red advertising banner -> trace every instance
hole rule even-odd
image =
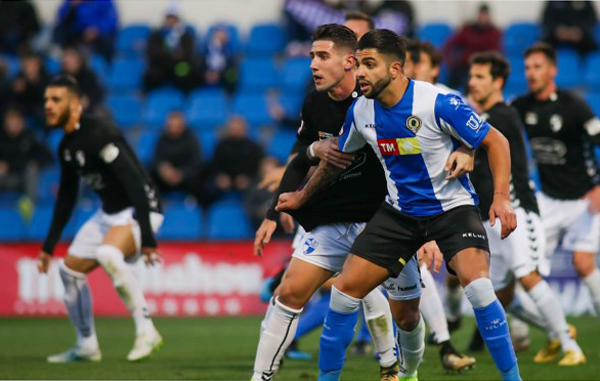
[[[141,259],[131,266],[141,283],[152,314],[167,316],[231,315],[262,314],[267,306],[258,299],[264,278],[273,275],[291,255],[290,241],[272,242],[267,248],[264,258],[253,257],[252,242],[218,243],[167,243],[159,246],[165,262],[161,265],[147,268]],[[64,291],[58,270],[59,256],[53,262],[48,275],[39,275],[37,269],[37,256],[39,252],[39,244],[0,244],[0,277],[2,284],[0,291],[0,315],[66,315],[62,300]],[[100,267],[88,277],[93,296],[94,313],[98,315],[126,315],[127,311],[115,290],[110,279]],[[66,251],[66,246],[59,246],[56,251],[58,256]]]

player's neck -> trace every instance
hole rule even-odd
[[[347,99],[352,93],[356,87],[356,80],[353,73],[352,75],[345,75],[343,79],[334,87],[327,91],[328,96],[335,101],[341,101]]]
[[[67,123],[64,127],[63,129],[66,134],[69,134],[80,128],[80,123],[79,121],[76,123]]]
[[[492,93],[481,105],[482,110],[484,111],[488,111],[489,110],[497,104],[503,101],[503,96],[501,92],[497,92],[499,93]]]
[[[403,77],[399,79],[391,82],[385,90],[383,90],[377,100],[381,105],[387,108],[394,106],[400,102],[404,95],[409,85],[409,81],[407,77]]]
[[[557,92],[557,87],[555,82],[552,82],[552,83],[545,87],[545,88],[534,94],[536,99],[538,100],[542,100],[542,101],[550,99],[551,95]]]

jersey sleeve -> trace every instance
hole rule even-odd
[[[587,102],[582,99],[578,103],[576,114],[579,116],[584,129],[588,137],[593,144],[600,144],[600,119],[595,114]]]
[[[435,103],[435,116],[439,127],[446,133],[450,135],[472,149],[476,149],[481,143],[490,129],[490,125],[485,121],[467,104],[458,96],[451,94],[438,94]]]
[[[354,120],[354,108],[356,101],[351,105],[347,112],[345,121],[339,134],[339,138],[338,143],[340,151],[348,153],[354,152],[358,150],[368,143],[358,129]]]

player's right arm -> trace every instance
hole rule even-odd
[[[42,274],[48,271],[50,260],[56,245],[60,238],[64,228],[71,216],[77,199],[79,183],[77,174],[73,169],[66,165],[63,158],[61,158],[61,176],[57,199],[54,209],[52,222],[40,253],[38,265],[38,269]],[[62,151],[59,148],[59,155]]]

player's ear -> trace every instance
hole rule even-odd
[[[357,67],[357,62],[353,51],[345,56],[344,63],[344,70],[347,71],[351,71]]]
[[[389,69],[390,79],[395,80],[399,75],[403,73],[403,69],[402,65],[400,61],[394,60],[396,61],[392,61],[392,62]]]

